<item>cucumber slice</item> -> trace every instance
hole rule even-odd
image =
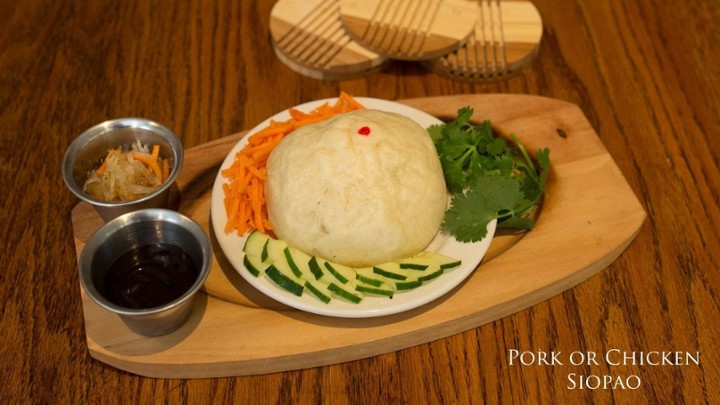
[[[283,260],[279,260],[272,262],[271,266],[272,266],[278,271],[282,274],[289,279],[302,286],[304,284],[305,278],[297,276],[283,256]]]
[[[312,256],[308,263],[309,268],[316,280],[320,280],[323,277],[324,273],[320,266],[316,257]]]
[[[362,296],[353,293],[344,289],[333,282],[328,286],[328,290],[329,290],[339,297],[356,304],[362,301]]]
[[[315,285],[306,279],[304,286],[310,293],[319,299],[326,304],[330,302],[331,298],[329,293],[327,294],[323,292],[323,288]]]
[[[289,267],[293,273],[297,278],[301,278],[303,277],[303,273],[302,272],[298,267],[298,266],[295,262],[288,246],[286,246],[283,250],[283,254],[286,261]]]
[[[379,287],[384,283],[383,280],[367,276],[361,273],[356,269],[357,273],[356,274],[356,279],[360,282],[368,285],[374,287]]]
[[[266,266],[259,260],[255,256],[252,257],[246,254],[243,259],[243,263],[245,267],[253,276],[257,277],[261,274],[265,272],[267,266]]]
[[[447,262],[440,265],[440,268],[444,270],[450,269],[453,268],[458,267],[462,264],[461,260],[452,260],[454,261]]]
[[[287,248],[289,256],[294,264],[296,270],[301,273],[301,278],[305,280],[311,281],[314,286],[322,285],[326,286],[335,279],[327,273],[322,271],[317,263],[317,259],[293,247],[289,247]],[[288,264],[290,265],[290,260],[288,260]],[[312,266],[311,263],[315,263]]]
[[[269,236],[257,231],[253,231],[248,237],[243,247],[243,251],[245,255],[243,259],[243,263],[248,271],[256,277],[263,273],[270,263],[263,259],[262,253],[270,238]]]
[[[461,261],[444,255],[436,252],[426,251],[420,253],[411,259],[411,261],[420,261],[425,262],[431,266],[436,266],[444,270],[460,266],[462,262]]]
[[[417,288],[424,283],[442,275],[445,270],[460,266],[461,261],[433,252],[422,252],[415,256],[398,261],[385,263],[374,267],[354,268],[324,260],[288,246],[286,242],[274,239],[258,231],[253,231],[248,237],[243,247],[245,255],[243,259],[244,267],[256,277],[264,274],[277,285],[295,295],[301,296],[305,289],[324,303],[329,303],[335,296],[353,303],[360,303],[364,293],[385,296],[392,298],[395,292]]]
[[[274,264],[272,264],[265,270],[265,274],[274,282],[280,287],[293,294],[297,296],[301,296],[303,292],[304,288],[303,286],[294,281],[286,275],[281,272],[276,268]]]
[[[254,255],[260,257],[264,246],[267,241],[271,237],[256,230],[249,234],[243,247],[243,252],[247,254]]]
[[[356,281],[360,284],[364,283],[370,286],[391,290],[396,290],[395,285],[396,280],[391,279],[375,273],[373,267],[356,268]]]
[[[383,285],[379,288],[398,291],[413,289],[422,285],[422,281],[417,280],[416,274],[425,275],[427,274],[423,271],[400,269],[398,263],[385,263],[385,264],[371,268],[356,269],[358,273],[357,281],[360,282],[367,277],[383,281]]]
[[[361,284],[357,284],[355,288],[356,291],[364,293],[379,295],[386,296],[392,298],[394,294],[394,291],[370,286]]]
[[[274,263],[280,261],[286,261],[284,250],[288,245],[282,240],[280,240],[269,238],[265,247],[267,254],[267,262]]]
[[[300,269],[300,264],[295,261],[290,251],[293,248],[289,248],[285,241],[269,238],[266,246],[268,258],[268,262],[273,266],[276,271],[292,282],[297,285],[286,289],[297,295],[298,289],[302,294],[302,289],[304,288],[305,278],[303,273]],[[279,286],[284,286],[273,279]],[[269,268],[265,270],[267,274]]]
[[[327,261],[324,261],[324,266],[332,276],[336,278],[339,282],[343,284],[347,284],[350,279],[349,272],[344,270],[343,268],[349,269],[351,271],[353,270],[345,266],[335,263],[331,263]]]
[[[412,280],[414,281],[399,281],[395,283],[395,287],[398,291],[407,290],[413,289],[421,286],[422,285],[422,281],[416,280]]]
[[[427,269],[429,266],[429,264],[418,263],[408,262],[402,262],[398,265],[400,269],[407,269],[423,271]]]
[[[403,274],[398,273],[386,270],[382,268],[376,266],[374,267],[373,268],[373,272],[378,275],[394,280],[406,280],[407,276]]]
[[[267,238],[267,239],[263,245],[263,247],[261,253],[261,260],[263,261],[267,261],[268,259],[268,247],[269,239],[271,238]]]
[[[460,265],[461,261],[449,257],[436,252],[424,251],[410,258],[404,259],[400,262],[400,268],[404,269],[419,270],[427,270],[430,268],[438,268],[443,270],[456,267]]]
[[[439,269],[429,273],[426,275],[419,277],[418,276],[418,281],[423,282],[433,279],[438,277],[444,273],[444,269],[441,268]]]

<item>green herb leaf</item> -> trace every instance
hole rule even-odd
[[[428,130],[436,147],[443,170],[448,190],[453,196],[451,207],[447,210],[442,228],[462,242],[476,241],[485,237],[488,223],[494,219],[498,220],[498,227],[526,230],[534,227],[534,222],[527,216],[533,212],[541,200],[549,174],[550,163],[549,148],[538,150],[536,154],[539,171],[520,141],[514,134],[510,135],[512,142],[493,134],[491,122],[487,120],[478,125],[473,125],[470,120],[474,110],[468,106],[458,110],[458,118],[445,124],[431,126]]]
[[[526,230],[532,229],[535,225],[534,221],[525,217],[513,216],[502,222],[498,223],[498,228],[508,228]]]
[[[540,174],[540,181],[542,185],[543,191],[550,173],[550,151],[547,147],[536,152],[536,159],[537,159],[541,169]]]
[[[507,207],[514,207],[523,200],[523,194],[520,189],[520,185],[514,178],[497,176],[481,176],[474,182],[467,192],[456,194],[452,200],[451,205],[446,213],[442,228],[452,234],[460,242],[472,242],[482,240],[487,234],[487,225],[494,219],[500,218],[502,211],[508,211],[505,216],[512,215],[512,211],[507,210]]]

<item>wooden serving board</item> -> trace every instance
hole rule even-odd
[[[605,268],[620,255],[639,231],[646,214],[619,169],[578,107],[570,103],[541,97],[518,95],[464,95],[406,100],[401,102],[447,120],[454,118],[459,107],[473,106],[476,120],[491,119],[495,129],[504,134],[516,133],[530,152],[547,146],[551,151],[551,174],[545,199],[534,229],[519,239],[515,237],[493,239],[494,249],[464,283],[440,299],[408,312],[377,318],[349,319],[328,317],[302,312],[282,305],[256,291],[228,265],[216,243],[213,267],[188,323],[169,335],[154,338],[139,336],[128,329],[118,317],[107,313],[82,294],[87,344],[92,357],[118,368],[145,376],[169,378],[198,378],[260,374],[328,365],[377,355],[424,343],[471,329],[524,309],[573,287]],[[213,236],[209,216],[211,188],[221,162],[243,134],[241,133],[187,150],[185,162],[177,181],[180,194],[178,209],[196,220]],[[78,257],[88,238],[103,222],[90,206],[81,201],[72,211],[72,220]]]
[[[479,0],[479,17],[473,32],[462,47],[448,54],[438,58],[422,61],[422,65],[433,72],[454,79],[472,82],[487,82],[505,79],[517,73],[534,59],[539,49],[543,28],[541,16],[533,4],[527,0]]]

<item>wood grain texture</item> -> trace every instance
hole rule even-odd
[[[119,320],[83,296],[83,306],[88,346],[92,356],[118,368],[146,376],[188,378],[263,374],[339,363],[403,349],[477,327],[531,306],[574,286],[607,267],[631,243],[645,218],[645,213],[615,164],[578,108],[568,103],[541,97],[513,95],[476,95],[414,99],[403,101],[433,115],[448,119],[464,106],[471,106],[495,122],[495,130],[502,134],[518,133],[529,151],[550,147],[553,154],[551,176],[536,227],[511,248],[492,258],[485,258],[479,268],[458,288],[427,305],[404,313],[372,319],[346,319],[325,317],[294,310],[265,297],[238,275],[228,263],[218,245],[214,244],[215,259],[203,289],[207,294],[196,306],[189,322],[174,333],[158,338],[144,338],[131,331]],[[181,203],[178,208],[201,224],[209,235],[215,234],[210,225],[210,197],[213,181],[203,174],[219,170],[217,156],[226,156],[239,139],[233,135],[223,142],[188,150],[185,157],[196,165],[180,172]],[[78,258],[85,243],[102,222],[89,204],[81,203],[73,211],[72,218]],[[517,241],[499,238],[493,251],[503,250],[502,245]],[[190,184],[203,193],[184,190]]]
[[[347,33],[361,45],[388,58],[404,60],[425,60],[439,57],[455,50],[461,46],[472,32],[478,16],[476,4],[465,0],[340,0],[340,17]]]
[[[354,80],[327,83],[296,74],[276,58],[270,45],[268,23],[273,0],[244,1],[204,0],[199,2],[23,1],[0,0],[0,167],[3,188],[0,235],[7,249],[0,257],[0,382],[0,403],[400,403],[720,403],[720,349],[719,345],[720,281],[720,136],[720,63],[720,12],[715,2],[700,0],[683,2],[534,0],[545,25],[539,55],[518,76],[492,84],[464,83],[437,76],[411,63],[396,62],[377,74]],[[188,149],[249,128],[276,112],[305,101],[336,96],[340,89],[356,95],[396,100],[432,96],[487,93],[516,93],[549,96],[579,105],[649,215],[635,240],[609,268],[563,294],[497,321],[432,342],[361,360],[304,370],[245,377],[188,380],[143,378],[115,369],[91,358],[86,345],[70,213],[77,202],[62,184],[59,167],[65,148],[82,130],[111,117],[144,116],[162,122],[177,132]],[[602,351],[614,347],[629,351],[668,350],[701,352],[700,366],[585,365],[529,366],[508,365],[508,350]],[[568,390],[568,373],[638,375],[643,385],[637,390]]]
[[[343,26],[340,17],[339,0],[281,0],[274,4],[270,17],[269,25],[273,48],[278,58],[294,71],[312,78],[328,80],[345,80],[361,77],[379,70],[389,62],[387,58],[361,46],[350,37]]]
[[[423,66],[434,72],[454,79],[475,82],[485,82],[503,80],[517,73],[532,61],[539,51],[543,28],[542,19],[532,2],[521,0],[478,0],[478,19],[472,33],[460,48],[438,58],[422,61]]]

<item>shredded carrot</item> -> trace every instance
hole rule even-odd
[[[148,166],[148,171],[154,173],[159,180],[164,181],[169,177],[169,160],[159,158],[159,153],[160,145],[154,145],[150,156],[143,153],[134,153],[131,155],[133,159],[140,161]],[[118,149],[111,149],[108,153],[102,163],[101,166],[96,169],[96,173],[98,176],[102,176],[107,168],[108,159],[114,154],[119,156],[123,153]]]
[[[267,174],[266,163],[271,153],[281,140],[296,129],[306,125],[316,123],[342,113],[363,109],[365,108],[346,92],[341,92],[335,104],[325,103],[311,112],[303,112],[291,107],[289,111],[291,118],[282,122],[271,120],[268,126],[251,136],[243,149],[238,152],[232,165],[221,172],[229,181],[223,185],[224,196],[224,205],[228,219],[225,228],[225,233],[237,232],[238,236],[255,229],[267,234],[273,227],[268,217],[264,193]]]
[[[108,151],[108,152],[100,167],[99,166],[96,170],[96,174],[99,176],[103,176],[104,173],[107,168],[107,162],[110,157],[114,154],[118,156],[121,154],[119,150],[115,149],[112,149]]]
[[[162,159],[162,182],[166,181],[169,177],[170,168],[168,159]]]
[[[103,161],[101,165],[96,171],[97,175],[99,176],[103,176],[104,173],[107,168],[107,161],[110,156],[112,152],[111,150],[107,155],[105,159]]]
[[[139,153],[133,153],[132,158],[141,162],[147,165],[149,169],[155,174],[158,179],[162,179],[162,171],[156,159],[153,159],[152,156],[147,156],[143,154]]]

